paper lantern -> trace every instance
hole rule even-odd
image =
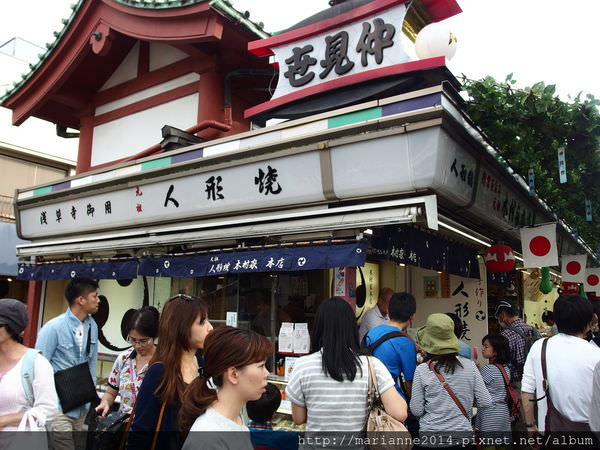
[[[444,56],[450,60],[455,54],[457,46],[457,40],[447,24],[443,23],[433,23],[426,26],[418,33],[415,43],[416,51],[419,58],[423,59],[435,57]]]
[[[485,255],[485,264],[487,269],[491,272],[509,272],[515,267],[516,261],[514,252],[511,247],[503,244],[497,244],[487,248]]]

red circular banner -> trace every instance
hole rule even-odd
[[[600,279],[597,275],[593,274],[594,275],[589,275],[587,278],[587,283],[591,286],[595,286],[599,284],[600,280]]]
[[[547,255],[550,251],[551,247],[551,243],[546,237],[542,236],[535,236],[530,242],[529,246],[530,250],[534,255],[539,257]]]

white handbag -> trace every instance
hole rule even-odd
[[[24,414],[19,424],[17,431],[21,432],[22,431],[45,431],[45,417],[39,417],[33,414],[32,415],[28,409]]]

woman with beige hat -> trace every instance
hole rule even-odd
[[[426,353],[425,362],[416,368],[410,405],[411,412],[419,419],[419,447],[465,448],[465,444],[472,435],[471,419],[473,406],[484,407],[491,406],[492,400],[479,371],[473,361],[457,355],[461,345],[454,333],[454,324],[451,318],[445,314],[437,313],[429,316],[425,326],[420,328],[417,333],[419,344]]]

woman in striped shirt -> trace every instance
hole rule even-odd
[[[346,432],[347,442],[337,441],[337,445],[353,447],[351,435],[355,431],[357,439],[365,428],[367,416],[368,361],[366,356],[359,356],[358,337],[354,314],[350,306],[345,300],[338,298],[331,298],[322,302],[317,311],[312,336],[312,353],[299,359],[295,365],[286,390],[286,396],[292,403],[292,416],[296,424],[307,423],[306,429],[308,433],[325,431]],[[394,382],[387,368],[377,358],[372,358],[373,365],[379,390],[386,412],[397,420],[404,421],[407,416],[407,404],[394,387]]]
[[[425,326],[419,329],[417,334],[420,346],[426,353],[426,362],[417,366],[413,381],[412,395],[410,403],[411,412],[419,419],[419,441],[415,448],[445,447],[446,449],[455,448],[472,448],[471,444],[465,445],[472,437],[471,414],[472,406],[485,407],[491,406],[491,397],[474,362],[456,354],[460,349],[460,344],[454,333],[454,322],[446,314],[436,313],[429,316]],[[466,417],[437,376],[436,372],[442,376],[466,412]]]

